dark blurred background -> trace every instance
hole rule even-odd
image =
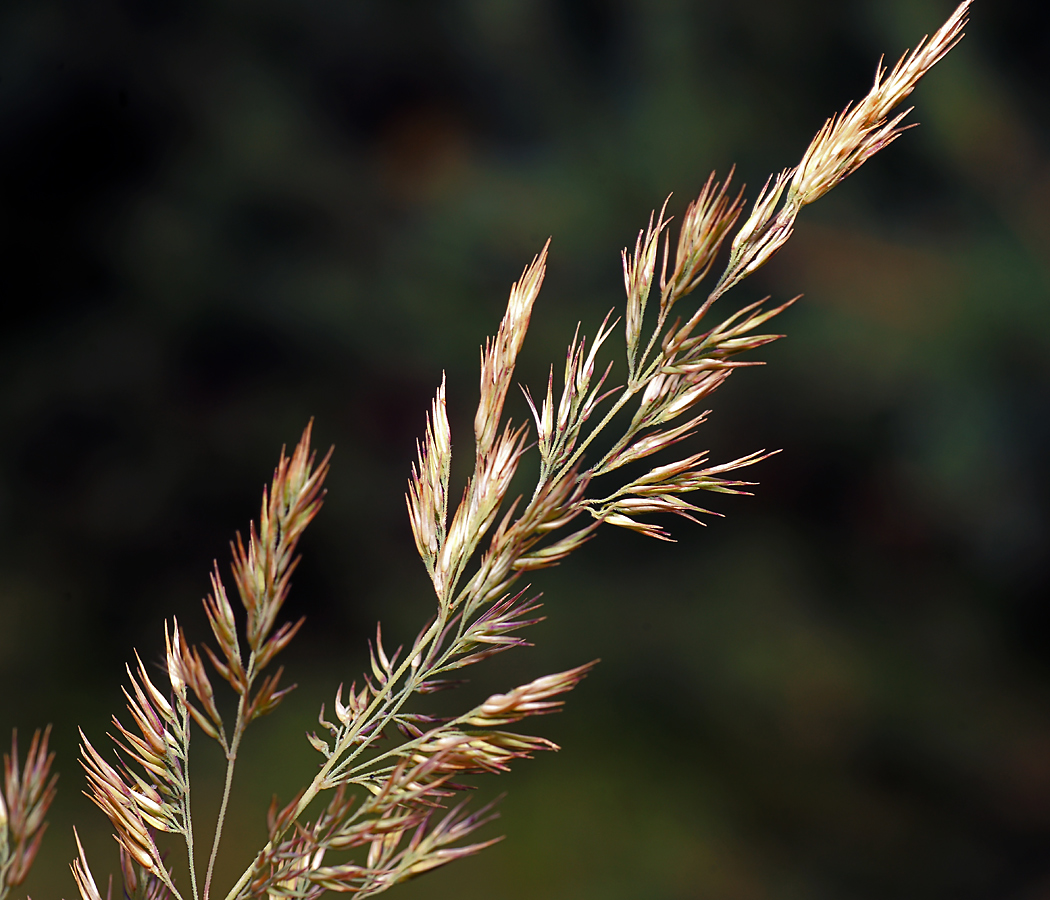
[[[98,877],[116,868],[107,822],[80,794],[75,725],[101,745],[132,648],[157,661],[164,618],[177,613],[193,639],[203,639],[207,568],[252,516],[282,443],[293,443],[312,415],[320,446],[336,445],[329,501],[307,539],[288,614],[309,619],[286,660],[300,691],[249,736],[222,880],[250,859],[272,791],[287,800],[317,763],[303,737],[321,704],[365,666],[364,641],[380,616],[393,641],[409,638],[429,612],[429,585],[414,553],[401,494],[433,387],[447,371],[455,446],[468,458],[479,343],[496,328],[511,281],[552,233],[550,268],[518,374],[537,385],[581,319],[588,334],[623,293],[617,253],[670,191],[676,216],[713,167],[755,185],[797,158],[825,117],[866,91],[880,53],[895,58],[952,11],[943,0],[311,0],[9,0],[0,7],[0,282],[6,310],[0,335],[0,731],[54,723],[62,779],[49,836],[27,890],[39,898],[73,896],[71,823],[79,821]],[[769,366],[737,373],[718,394],[701,442],[720,460],[766,446],[785,450],[755,470],[757,497],[712,500],[726,516],[703,529],[675,522],[676,546],[610,532],[537,582],[550,619],[533,630],[537,646],[474,671],[470,698],[600,656],[605,661],[572,697],[566,714],[534,725],[566,748],[482,786],[483,797],[507,788],[500,846],[400,890],[408,898],[1050,898],[1050,61],[1050,7],[1037,0],[979,0],[966,38],[913,95],[919,127],[804,215],[790,246],[731,302],[807,294],[779,323],[790,337],[762,353]],[[220,761],[207,746],[195,754],[198,815],[207,820]]]

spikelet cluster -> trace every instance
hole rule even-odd
[[[282,453],[269,490],[265,490],[258,524],[251,524],[247,545],[239,534],[232,546],[232,574],[245,615],[243,648],[238,623],[217,566],[211,574],[212,591],[202,603],[218,649],[190,646],[177,620],[165,629],[167,683],[162,690],[152,681],[139,657],[135,669],[128,667],[129,687],[124,690],[133,729],[114,717],[116,757],[111,763],[81,731],[81,761],[87,775],[89,795],[110,820],[121,852],[124,891],[131,897],[180,896],[155,838],[157,831],[182,836],[190,856],[191,876],[196,883],[189,764],[192,725],[220,744],[232,768],[243,732],[251,721],[274,710],[293,687],[279,688],[282,668],[267,676],[261,673],[292,639],[303,622],[276,624],[298,560],[295,551],[302,533],[321,507],[328,457],[318,465],[310,447],[310,425],[290,458]],[[224,721],[203,659],[231,686],[239,702],[233,726]],[[97,890],[83,851],[72,867],[83,896],[93,898]],[[217,827],[213,852],[217,850],[221,827]],[[207,887],[214,861],[214,852],[208,866]]]
[[[131,690],[124,689],[129,714],[139,733],[129,730],[114,716],[113,723],[118,734],[112,738],[122,752],[112,766],[95,748],[81,731],[81,753],[91,798],[107,816],[114,828],[114,834],[123,851],[141,866],[157,875],[163,867],[162,858],[154,837],[155,830],[185,835],[189,826],[187,805],[188,789],[187,760],[189,737],[186,720],[150,680],[140,659],[136,673],[128,667]]]
[[[896,140],[907,127],[902,124],[910,109],[891,117],[891,113],[915,88],[920,79],[955,46],[962,37],[971,1],[964,0],[931,38],[924,38],[913,51],[903,56],[888,74],[880,59],[871,90],[861,101],[828,120],[811,142],[798,165],[784,170],[767,182],[755,203],[751,214],[734,237],[730,263],[717,287],[723,292],[766,263],[790,239],[796,217],[801,208],[817,200],[859,168],[870,158]]]

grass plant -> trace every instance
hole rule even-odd
[[[82,732],[81,757],[90,796],[110,821],[119,849],[123,893],[130,898],[197,900],[318,896],[328,890],[367,896],[481,850],[495,841],[469,842],[472,833],[495,816],[492,804],[475,809],[459,798],[470,776],[498,773],[539,751],[558,749],[550,740],[507,727],[561,709],[564,695],[592,670],[593,661],[513,687],[454,717],[436,717],[418,702],[428,694],[455,687],[459,670],[527,642],[520,632],[538,620],[539,602],[522,580],[565,559],[606,524],[669,541],[667,528],[649,517],[671,514],[693,521],[711,512],[697,502],[698,492],[747,493],[738,473],[768,456],[761,451],[718,464],[699,451],[657,464],[634,465],[691,438],[706,418],[705,401],[737,368],[760,363],[741,356],[781,337],[762,328],[792,303],[745,305],[713,324],[708,320],[716,301],[770,260],[791,237],[798,214],[900,136],[907,111],[893,112],[961,36],[969,4],[966,0],[934,35],[888,70],[880,62],[869,94],[824,123],[797,164],[769,178],[748,210],[741,190],[712,175],[686,211],[673,245],[664,203],[622,258],[627,307],[621,321],[610,312],[589,341],[578,328],[569,345],[557,392],[553,366],[544,391],[525,394],[534,421],[514,424],[503,414],[518,358],[547,266],[546,245],[513,286],[502,323],[482,350],[480,399],[474,421],[474,465],[458,501],[450,505],[451,437],[444,379],[436,392],[408,484],[407,508],[415,543],[434,590],[435,612],[407,647],[388,648],[379,625],[370,647],[370,671],[321,706],[318,732],[307,737],[319,756],[317,769],[294,798],[270,808],[267,840],[231,885],[216,885],[213,878],[233,791],[239,752],[251,722],[274,711],[289,691],[277,660],[304,623],[281,622],[302,534],[321,508],[331,453],[317,460],[308,425],[293,453],[281,456],[256,523],[232,544],[232,579],[239,610],[217,565],[204,606],[215,644],[192,645],[175,619],[165,629],[166,683],[156,685],[138,655],[127,669],[127,722],[113,718],[116,758],[104,753]],[[47,732],[35,734],[23,765],[14,738],[0,797],[0,900],[25,879],[46,828],[44,817],[56,790]],[[218,743],[227,761],[224,786],[210,846],[195,842],[190,751],[194,731]],[[185,845],[189,883],[177,885],[156,833],[176,834]],[[82,900],[101,900],[103,895],[82,848],[71,868]],[[625,348],[622,384],[609,384],[614,365],[600,356],[622,321]],[[513,500],[509,489],[531,450],[538,455],[536,485]],[[681,302],[707,281],[720,259],[725,261],[701,302],[683,312]],[[218,700],[209,670],[228,685],[236,705]]]

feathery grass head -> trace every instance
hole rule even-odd
[[[752,212],[733,240],[730,261],[715,292],[724,292],[766,263],[790,238],[800,208],[817,200],[862,166],[865,162],[894,141],[910,126],[901,126],[910,108],[890,118],[890,114],[916,87],[920,79],[959,42],[967,21],[971,0],[964,0],[931,38],[920,41],[915,50],[902,56],[888,76],[881,59],[877,67],[873,86],[861,101],[829,119],[812,140],[798,165],[782,171],[768,182],[754,204]],[[782,196],[785,204],[777,209]]]
[[[789,203],[796,202],[801,206],[814,202],[855,171],[865,162],[896,139],[909,127],[900,125],[911,110],[906,110],[890,118],[891,111],[911,94],[920,79],[956,45],[963,35],[971,0],[964,0],[931,39],[923,38],[913,51],[903,56],[888,74],[880,59],[871,90],[861,101],[828,120],[812,141],[798,166],[791,173]]]
[[[705,451],[681,451],[668,460],[649,460],[695,435],[708,416],[707,399],[740,367],[760,364],[745,355],[781,337],[763,328],[793,303],[747,305],[704,325],[715,302],[768,261],[791,236],[798,214],[900,135],[902,117],[890,113],[961,36],[969,0],[936,33],[887,73],[880,63],[870,94],[823,125],[797,166],[770,177],[745,215],[744,197],[712,174],[683,217],[673,252],[666,204],[622,255],[625,295],[623,384],[607,386],[613,363],[598,359],[620,322],[607,314],[589,342],[578,327],[569,344],[557,401],[553,366],[543,395],[524,390],[533,421],[514,424],[503,414],[518,358],[546,269],[549,241],[513,285],[499,332],[481,350],[481,391],[474,421],[473,469],[449,518],[452,443],[444,376],[434,398],[410,476],[406,500],[411,531],[436,597],[435,613],[410,642],[391,650],[379,625],[369,647],[369,670],[336,691],[330,713],[321,705],[318,730],[306,736],[320,763],[310,782],[282,807],[275,798],[267,819],[267,840],[224,898],[315,898],[328,889],[366,897],[490,846],[494,841],[465,842],[495,815],[491,804],[472,811],[462,797],[477,776],[498,774],[537,752],[559,749],[544,737],[507,729],[528,718],[554,713],[596,663],[587,663],[499,692],[458,716],[438,717],[426,712],[426,695],[456,687],[459,670],[527,642],[521,632],[540,619],[538,597],[517,584],[524,574],[558,564],[607,524],[670,541],[662,519],[669,514],[695,522],[712,513],[696,501],[697,492],[741,494],[751,485],[736,474],[770,455],[761,450],[724,462],[712,462]],[[186,845],[191,897],[208,900],[240,744],[251,721],[275,709],[290,688],[279,688],[282,669],[263,675],[303,623],[278,623],[296,565],[298,540],[321,506],[329,456],[316,463],[309,425],[291,457],[282,455],[247,540],[234,541],[232,573],[243,614],[235,613],[217,566],[203,607],[217,648],[191,646],[177,621],[165,628],[166,686],[155,686],[139,659],[125,691],[132,729],[114,719],[117,758],[114,766],[83,736],[82,755],[91,797],[109,818],[120,848],[124,890],[130,898],[185,900],[155,842],[156,831],[179,835]],[[227,759],[226,779],[203,884],[197,877],[189,766],[192,727],[218,743]],[[10,775],[0,806],[0,841],[32,841],[54,787],[41,788],[51,762],[35,741],[22,781]],[[529,450],[533,424],[539,465],[531,496],[509,497],[510,486]],[[704,299],[683,320],[670,315],[711,273],[728,243],[726,266]],[[83,900],[102,900],[81,848],[72,868]],[[235,693],[236,717],[223,717],[204,660]],[[13,862],[33,855],[0,842],[0,875],[22,872]]]

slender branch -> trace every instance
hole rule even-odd
[[[207,867],[203,898],[209,900],[212,876],[220,842],[232,788],[233,778],[239,746],[245,727],[244,719],[247,706],[247,690],[240,697],[234,731],[227,755],[227,761],[224,788]],[[255,655],[253,651],[249,664],[249,676],[253,674]],[[249,677],[249,687],[252,681]]]
[[[184,737],[184,757],[183,761],[185,785],[183,801],[185,830],[184,834],[187,847],[188,859],[192,892],[194,900],[198,900],[198,881],[196,871],[193,836],[194,832],[191,810],[191,796],[189,758],[190,734],[190,718],[187,705],[181,703],[182,725]]]
[[[554,483],[566,475],[579,460],[587,448],[599,434],[623,408],[641,387],[628,385],[621,396],[607,412],[601,421],[581,442],[567,462],[563,464],[555,476],[549,480]]]

